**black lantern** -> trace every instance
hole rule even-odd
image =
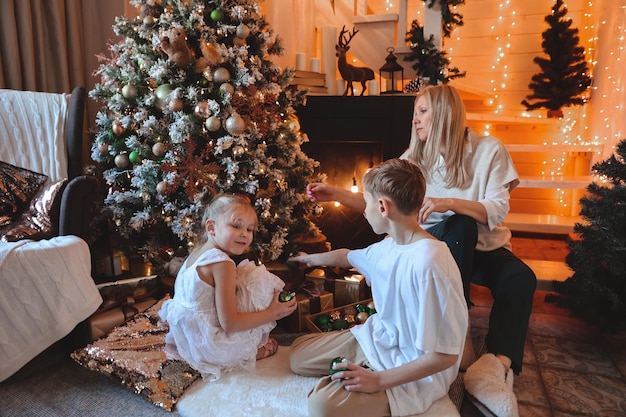
[[[404,78],[404,69],[401,65],[397,63],[397,57],[392,53],[396,50],[392,47],[386,48],[389,53],[386,58],[386,62],[379,70],[379,74],[381,89],[381,94],[385,94],[402,93],[402,87],[400,90],[396,90],[396,83],[397,75],[396,73],[400,72],[400,80],[402,81]],[[389,79],[391,83],[391,89],[385,90],[387,91],[382,91],[383,82],[382,78],[384,74],[388,80]]]

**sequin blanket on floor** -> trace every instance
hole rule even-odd
[[[222,417],[227,416],[274,417],[278,415],[287,415],[291,417],[307,417],[306,397],[318,378],[303,377],[291,373],[288,363],[288,347],[280,346],[276,355],[258,362],[254,372],[238,371],[226,373],[216,382],[203,381],[198,373],[183,361],[168,360],[164,352],[166,328],[160,325],[158,314],[165,297],[143,313],[138,314],[127,323],[114,329],[106,336],[72,353],[72,358],[81,365],[110,377],[137,394],[168,411],[175,410],[184,417]]]
[[[71,357],[77,362],[87,368],[104,374],[119,382],[127,388],[166,410],[171,411],[186,389],[195,381],[200,378],[199,374],[183,361],[167,360],[164,350],[167,327],[160,326],[158,314],[165,297],[143,313],[137,315],[127,323],[114,329],[106,336],[72,353]]]

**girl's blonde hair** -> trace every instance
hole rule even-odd
[[[469,184],[470,175],[466,155],[467,140],[466,113],[465,107],[460,96],[455,88],[444,84],[435,86],[429,86],[419,92],[415,102],[421,97],[426,97],[431,113],[430,127],[425,141],[419,140],[416,131],[413,127],[408,152],[408,158],[422,168],[427,178],[432,175],[432,170],[436,165],[441,154],[444,161],[446,173],[444,179],[446,187],[466,188]]]
[[[209,219],[220,220],[226,220],[226,216],[230,213],[234,217],[233,209],[237,206],[244,206],[249,208],[256,216],[256,212],[252,206],[248,197],[242,195],[221,193],[214,196],[205,207],[202,219],[202,229],[205,233],[199,233],[195,247],[198,248],[208,241],[208,237],[204,226]],[[258,226],[258,217],[256,226]]]

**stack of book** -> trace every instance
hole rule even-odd
[[[290,85],[293,88],[299,91],[304,91],[308,90],[310,94],[320,95],[321,94],[328,94],[326,83],[326,75],[322,73],[300,70],[296,70],[295,75]]]

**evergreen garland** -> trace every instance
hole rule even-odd
[[[102,78],[89,95],[104,105],[97,115],[91,155],[109,187],[104,203],[106,215],[114,221],[121,236],[129,241],[131,247],[152,260],[181,246],[186,249],[203,230],[198,224],[204,204],[215,194],[221,192],[246,194],[258,212],[260,223],[253,245],[254,255],[264,260],[273,260],[297,249],[296,238],[314,235],[318,230],[309,218],[319,209],[305,195],[306,184],[315,180],[314,170],[318,163],[305,155],[300,147],[308,138],[299,128],[296,108],[304,103],[305,94],[287,88],[295,72],[291,69],[282,70],[271,62],[270,56],[282,53],[281,40],[273,32],[260,12],[259,0],[129,0],[140,12],[137,18],[118,17],[113,26],[115,33],[125,39],[110,46],[110,57],[101,56],[97,74]]]
[[[406,40],[409,44],[412,52],[404,57],[404,61],[416,61],[411,67],[416,70],[417,75],[432,85],[436,85],[440,83],[447,83],[451,80],[456,78],[465,77],[466,72],[462,72],[456,67],[449,67],[449,62],[446,51],[439,51],[434,44],[434,37],[432,34],[427,41],[424,36],[424,29],[416,19],[411,23],[411,29],[407,34]]]
[[[452,11],[451,9],[456,6],[465,4],[465,0],[432,0],[426,5],[430,8],[433,8],[438,1],[441,7],[442,17],[442,30],[445,37],[450,37],[451,34],[457,26],[463,26],[463,16],[460,14]]]
[[[558,294],[547,295],[546,300],[567,308],[575,315],[598,327],[603,330],[614,331],[626,329],[626,139],[617,144],[616,153],[606,160],[595,164],[593,168],[593,172],[606,180],[605,184],[594,182],[587,187],[588,194],[580,200],[581,214],[586,222],[576,224],[574,231],[580,238],[569,243],[570,251],[565,260],[574,272],[573,276],[562,282],[554,282],[553,287]]]
[[[534,93],[529,95],[521,102],[529,111],[543,107],[553,111],[558,111],[563,107],[584,104],[588,98],[584,95],[592,81],[584,53],[584,48],[579,45],[578,29],[571,27],[572,23],[571,19],[565,19],[567,12],[562,0],[556,0],[551,13],[543,19],[549,24],[549,28],[542,33],[542,47],[549,58],[535,57],[534,61],[543,71],[532,76],[529,87]],[[533,104],[527,100],[536,100]]]

